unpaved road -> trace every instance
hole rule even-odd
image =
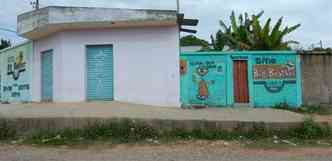
[[[202,143],[196,143],[169,145],[161,145],[157,146],[149,145],[134,145],[104,146],[91,146],[87,148],[53,147],[18,146],[8,145],[0,145],[0,161],[332,161],[332,148],[301,148],[265,150],[263,149],[250,149],[241,147],[238,145],[226,145],[222,142],[218,142],[208,143],[204,142]]]

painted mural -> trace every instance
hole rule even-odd
[[[278,64],[277,62],[277,58],[265,57],[257,57],[255,61],[256,61],[256,63],[253,67],[253,72],[254,84],[263,84],[267,91],[268,91],[272,93],[277,93],[281,91],[285,86],[287,84],[296,84],[296,67],[295,63],[291,60],[286,61],[285,64]]]
[[[224,99],[226,94],[225,85],[226,87],[225,80],[225,63],[223,58],[219,58],[215,59],[210,57],[204,57],[201,59],[196,59],[196,57],[189,57],[189,59],[185,59],[185,58],[180,61],[180,65],[181,83],[182,84],[181,91],[182,95],[185,95],[186,104],[203,105],[211,105],[218,106],[222,105],[226,103],[226,99]],[[189,85],[187,89],[183,85]]]
[[[255,107],[272,107],[282,103],[286,103],[292,107],[298,107],[302,104],[300,65],[299,58],[295,52],[289,51],[285,52],[271,51],[260,51],[256,52],[189,52],[181,54],[180,70],[181,78],[181,101],[184,106],[198,105],[206,105],[212,107],[222,107],[233,106],[235,101],[234,90],[235,83],[233,75],[233,66],[234,60],[243,60],[247,61],[249,96],[250,102],[248,106]]]
[[[18,46],[1,52],[1,79],[2,77],[1,84],[1,100],[11,102],[23,102],[31,100],[31,90],[32,68],[32,44],[33,43],[29,42]]]
[[[288,54],[277,54],[273,55],[256,55],[252,57],[253,65],[253,92],[252,101],[255,106],[262,107],[268,107],[275,106],[282,103],[286,103],[290,106],[296,107],[299,106],[300,102],[301,93],[299,91],[299,79],[297,75],[299,66],[297,63],[297,56]]]

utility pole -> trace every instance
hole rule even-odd
[[[180,13],[180,0],[177,0],[177,12]]]
[[[181,32],[180,34],[181,27],[179,23],[178,26],[179,24],[178,28],[179,32],[178,30],[178,41],[179,47],[178,45],[179,49],[178,47],[179,53],[180,56],[181,52]],[[180,0],[176,0],[177,10],[177,19],[179,19],[180,11]],[[178,22],[180,21],[178,20],[177,20]]]
[[[40,9],[39,8],[39,0],[36,0],[36,10]]]
[[[321,39],[320,41],[320,46],[322,50],[323,48],[323,43]]]

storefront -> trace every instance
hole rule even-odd
[[[247,105],[253,107],[270,107],[282,104],[286,104],[292,107],[298,107],[302,105],[301,82],[300,57],[295,52],[289,51],[275,51],[271,52],[267,51],[251,52],[194,52],[182,53],[180,59],[181,87],[181,102],[183,106],[201,106],[222,107],[243,105]]]
[[[179,57],[179,32],[177,12],[170,10],[152,10],[70,7],[55,7],[51,6],[22,14],[18,16],[18,33],[31,41],[27,44],[9,49],[1,53],[1,85],[2,100],[10,102],[75,102],[98,101],[116,101],[150,105],[180,107],[180,92]]]

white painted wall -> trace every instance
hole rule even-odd
[[[61,76],[62,68],[61,64],[62,46],[62,41],[61,34],[55,34],[51,36],[43,39],[38,40],[33,43],[34,47],[33,64],[33,68],[32,89],[32,101],[37,102],[41,101],[41,53],[48,50],[53,50],[53,80],[53,91],[54,101],[61,101],[61,85],[62,81]]]
[[[81,30],[65,31],[52,36],[46,39],[35,41],[35,50],[34,85],[33,99],[36,101],[40,100],[40,52],[53,48],[54,50],[54,91],[55,101],[60,102],[77,102],[86,100],[86,45],[112,44],[114,48],[114,96],[116,101],[128,102],[141,104],[165,106],[180,106],[180,96],[179,53],[178,28],[174,26],[172,27],[131,28],[121,29]]]

